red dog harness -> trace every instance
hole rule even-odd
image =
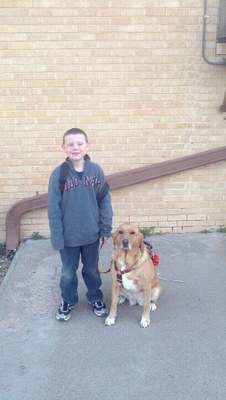
[[[158,254],[153,250],[153,246],[148,242],[147,241],[143,241],[146,246],[148,253],[155,267],[157,267],[159,263],[160,260]],[[117,262],[114,262],[114,266],[117,273],[117,278],[118,282],[122,283],[122,275],[131,271],[133,269],[125,269],[124,271],[120,271],[117,266],[116,263]],[[109,272],[110,272],[110,267],[109,269],[103,272],[99,271],[99,268],[98,270],[101,274],[105,274]],[[104,243],[102,241],[102,243],[99,250],[100,251]]]
[[[131,271],[132,271],[133,268],[129,269],[126,269],[122,271],[118,269],[116,262],[114,260],[114,266],[117,273],[116,275],[117,277],[117,281],[120,283],[122,283],[122,275]]]
[[[154,265],[156,268],[158,265],[160,260],[159,257],[153,249],[153,247],[149,242],[145,241],[144,242],[145,246],[146,245],[148,253],[149,253],[150,257],[151,258]]]

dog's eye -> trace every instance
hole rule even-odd
[[[135,232],[133,231],[131,231],[131,235],[135,235]]]
[[[120,229],[118,233],[120,234],[123,234],[123,231],[121,230]]]

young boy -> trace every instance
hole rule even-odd
[[[58,320],[67,321],[71,315],[71,311],[78,301],[77,285],[78,287],[77,272],[80,256],[83,265],[82,272],[82,276],[88,290],[86,295],[89,302],[92,305],[94,313],[98,316],[102,316],[108,313],[105,303],[103,301],[103,294],[100,288],[102,283],[97,267],[100,239],[104,244],[111,235],[112,223],[112,214],[111,198],[109,190],[105,191],[104,196],[98,200],[98,195],[106,182],[104,173],[100,166],[90,160],[86,153],[89,147],[88,139],[85,132],[76,128],[72,128],[64,133],[62,147],[66,154],[67,178],[62,190],[59,181],[62,176],[62,167],[58,166],[52,173],[49,180],[48,199],[48,214],[52,245],[54,249],[60,252],[62,264],[62,269],[60,283],[62,302],[56,316]]]

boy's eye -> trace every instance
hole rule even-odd
[[[76,144],[72,143],[68,143],[69,148],[70,147],[74,147],[75,145],[80,146],[84,145],[83,144],[82,142],[77,142]]]

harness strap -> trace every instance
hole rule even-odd
[[[116,272],[117,280],[120,283],[122,283],[122,276],[123,274],[131,272],[134,269],[136,268],[133,268],[127,269],[129,268],[127,268],[122,271],[118,269],[120,268],[117,267],[116,261],[114,261],[114,267],[117,273]]]
[[[159,258],[158,253],[157,255],[153,249],[153,246],[148,242],[144,240],[145,241],[143,241],[147,248],[148,253],[155,267],[157,267],[159,263]],[[117,273],[117,279],[119,283],[122,283],[122,275],[131,271],[132,271],[133,268],[129,269],[126,269],[122,271],[118,269],[116,262],[114,260],[114,267]],[[99,271],[100,274],[105,274],[109,272],[110,272],[111,268],[110,266],[109,269],[103,272]],[[104,243],[102,241],[101,247],[100,245],[99,252],[100,252],[102,248]]]
[[[148,254],[149,252],[150,257],[152,260],[155,267],[157,267],[159,263],[159,257],[153,249],[153,246],[148,242],[144,240],[145,241],[143,241],[147,248]]]

